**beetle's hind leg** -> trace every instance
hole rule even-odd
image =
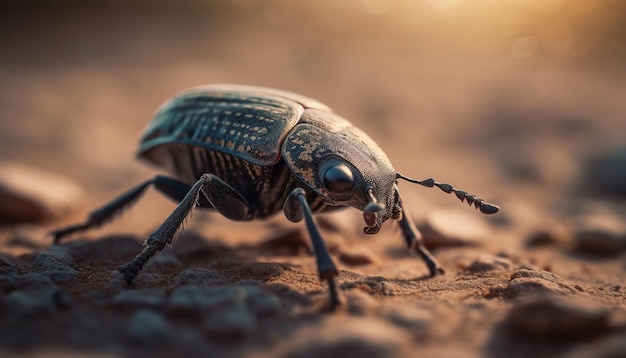
[[[123,274],[125,281],[130,285],[150,258],[170,244],[175,233],[193,208],[197,204],[203,207],[212,207],[228,218],[236,220],[242,220],[249,219],[249,205],[245,198],[233,188],[213,174],[204,174],[186,193],[176,208],[168,217],[152,234],[148,235],[144,242],[144,248],[132,261],[121,266],[118,271]]]
[[[55,244],[60,242],[62,238],[72,233],[89,229],[100,225],[107,220],[111,218],[116,214],[132,204],[141,196],[148,186],[154,182],[154,178],[140,184],[98,209],[91,212],[85,222],[81,224],[76,224],[52,231],[50,234],[54,237],[54,242]]]
[[[429,270],[431,276],[435,276],[438,274],[443,274],[444,270],[436,259],[424,245],[421,234],[415,226],[408,211],[404,206],[398,192],[396,190],[396,195],[398,195],[398,201],[399,205],[402,209],[402,216],[399,223],[406,243],[409,250],[415,250],[425,262]]]
[[[173,178],[158,175],[151,179],[144,182],[129,190],[110,202],[99,208],[91,212],[84,223],[72,225],[52,231],[50,234],[53,236],[55,244],[59,243],[61,239],[73,233],[90,229],[100,225],[136,202],[139,198],[151,184],[159,191],[178,202],[182,200],[191,187]],[[203,196],[199,200],[200,207],[211,208],[211,204]]]
[[[288,196],[284,204],[283,211],[289,220],[295,222],[302,220],[304,218],[306,225],[313,247],[318,267],[318,273],[321,280],[327,281],[329,289],[330,299],[330,309],[333,310],[340,305],[340,301],[335,280],[335,278],[338,274],[338,271],[328,252],[323,240],[313,219],[312,213],[307,202],[304,190],[300,188],[296,188]]]

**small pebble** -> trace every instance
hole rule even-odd
[[[484,219],[474,213],[456,210],[457,209],[449,209],[445,210],[435,210],[427,216],[425,221],[418,226],[419,229],[423,236],[424,244],[430,248],[452,246],[471,246],[480,244],[490,233],[489,227]]]
[[[601,308],[597,308],[581,302],[567,302],[548,297],[543,297],[523,302],[514,306],[508,313],[503,324],[514,333],[535,339],[544,340],[560,339],[575,341],[579,339],[589,339],[605,333],[610,329],[608,310]]]
[[[616,197],[626,198],[626,148],[622,148],[615,150],[599,153],[587,162],[583,170],[580,175],[580,185],[582,189],[590,193],[601,195],[613,198]]]
[[[559,277],[546,271],[539,271],[524,269],[519,269],[512,274],[511,279],[505,291],[505,297],[512,300],[517,299],[526,298],[544,295],[571,295],[576,293],[577,291],[571,284]]]
[[[618,255],[622,252],[626,251],[626,226],[622,220],[612,213],[606,212],[590,213],[583,219],[576,222],[572,241],[573,241],[574,250],[581,253],[606,257],[610,257]]]
[[[238,301],[232,302],[216,311],[208,315],[203,325],[203,329],[206,334],[213,339],[223,342],[239,342],[249,337],[254,331],[257,324],[256,319],[250,309],[241,298]]]
[[[372,264],[380,261],[375,253],[367,247],[359,245],[349,246],[342,245],[338,249],[338,256],[341,261],[346,264],[354,266]]]
[[[18,164],[5,162],[0,164],[0,219],[9,222],[34,222],[61,218],[79,207],[83,197],[83,190],[70,180],[54,174],[30,167]]]
[[[569,231],[566,226],[556,222],[551,224],[544,227],[534,229],[526,238],[525,241],[526,245],[530,247],[536,247],[552,245],[559,245],[563,244],[567,242],[570,235]]]
[[[78,271],[72,267],[75,265],[73,258],[59,247],[52,247],[50,250],[38,253],[31,264],[35,271],[47,275],[53,282],[58,283],[68,281],[74,278],[78,275]]]
[[[509,259],[489,254],[481,254],[464,269],[465,272],[475,273],[500,270],[503,271],[510,270],[513,265]]]
[[[126,333],[131,340],[141,344],[152,345],[163,343],[172,333],[174,331],[163,315],[153,310],[147,309],[141,309],[134,313],[132,317]]]

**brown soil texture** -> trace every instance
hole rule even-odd
[[[626,357],[626,141],[625,7],[621,1],[416,1],[402,0],[298,1],[117,2],[103,1],[10,1],[0,9],[0,274],[0,355],[27,357],[121,356],[320,357]],[[369,134],[384,150],[398,172],[421,179],[433,176],[502,206],[501,212],[487,217],[443,192],[402,181],[398,184],[412,216],[446,273],[432,278],[419,256],[405,249],[398,224],[388,221],[376,236],[364,235],[362,213],[352,209],[315,216],[339,272],[337,280],[342,306],[328,313],[328,287],[319,280],[304,223],[290,223],[281,213],[266,221],[232,222],[215,213],[195,209],[171,245],[153,259],[129,287],[115,270],[139,253],[143,241],[176,206],[151,189],[132,207],[103,227],[76,234],[54,246],[48,231],[82,221],[90,211],[159,171],[136,162],[137,138],[163,100],[189,87],[212,83],[234,83],[287,89],[319,100]]]

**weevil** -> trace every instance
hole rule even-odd
[[[194,207],[216,210],[229,219],[243,221],[266,218],[280,211],[292,222],[305,221],[316,259],[319,278],[328,284],[331,309],[340,303],[335,279],[339,273],[326,247],[313,217],[314,213],[326,212],[345,207],[353,207],[363,212],[365,234],[377,234],[383,222],[392,219],[398,221],[406,245],[423,259],[432,277],[445,271],[424,245],[398,190],[398,181],[403,180],[429,187],[436,187],[467,202],[486,214],[498,212],[499,207],[451,186],[431,179],[421,180],[412,179],[397,172],[383,151],[369,136],[320,102],[291,92],[261,87],[230,85],[209,85],[193,88],[181,93],[163,104],[141,136],[138,157],[166,170],[171,176],[158,175],[136,186],[90,214],[84,223],[52,231],[56,243],[69,234],[98,226],[135,202],[150,185],[177,202],[177,206],[159,227],[145,239],[143,249],[135,258],[117,269],[130,285],[149,259],[172,243],[173,236]]]

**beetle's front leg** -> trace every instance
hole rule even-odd
[[[305,191],[300,188],[295,188],[289,195],[284,203],[283,210],[287,218],[293,222],[297,222],[304,218],[306,225],[312,244],[317,263],[319,278],[328,282],[330,298],[330,309],[333,310],[340,305],[340,301],[336,285],[335,278],[338,274],[338,270],[329,254],[317,227],[314,221],[312,213],[306,199]]]
[[[435,276],[438,274],[443,274],[444,270],[436,259],[424,245],[421,234],[414,224],[407,209],[404,205],[398,191],[396,190],[396,194],[398,197],[398,204],[402,210],[402,215],[399,222],[406,243],[409,250],[415,250],[425,262],[428,267],[431,276]]]
[[[125,280],[129,285],[138,274],[149,259],[162,250],[171,243],[174,235],[194,206],[199,203],[199,194],[202,191],[212,206],[222,214],[227,217],[236,220],[241,220],[248,219],[249,209],[249,204],[238,192],[213,174],[204,174],[191,188],[176,208],[158,228],[144,240],[144,248],[132,261],[121,266],[118,271],[123,274]]]

